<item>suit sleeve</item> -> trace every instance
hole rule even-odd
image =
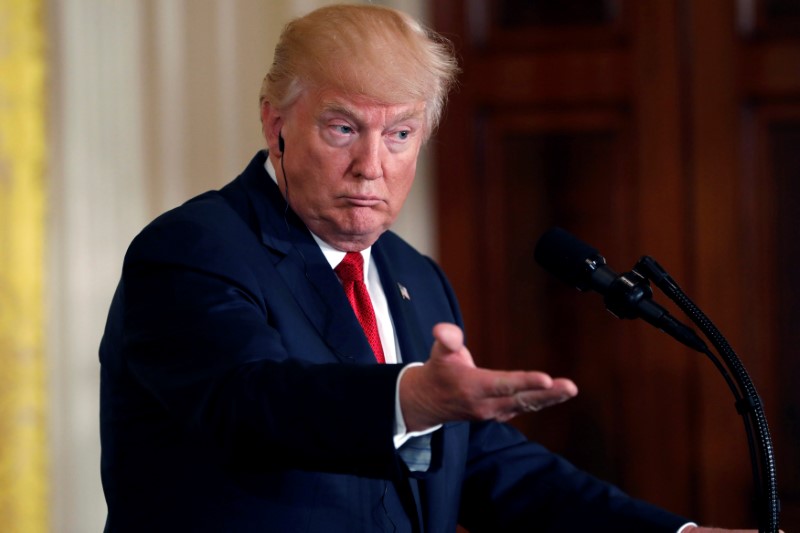
[[[600,480],[577,468],[563,458],[539,445],[529,441],[515,429],[506,424],[489,422],[471,424],[470,447],[462,496],[460,521],[473,533],[496,531],[541,531],[551,533],[581,531],[596,531],[674,533],[688,520],[629,496],[614,486]]]
[[[179,426],[183,432],[197,437],[197,443],[207,443],[223,463],[238,463],[267,468],[297,468],[382,477],[397,469],[392,433],[395,382],[400,369],[399,365],[312,364],[303,362],[305,354],[288,354],[276,324],[283,318],[268,313],[255,276],[245,261],[231,260],[241,254],[223,238],[188,222],[152,227],[136,239],[128,252],[101,349],[106,386],[114,389],[117,420],[108,421],[130,428],[133,417],[151,417],[144,430],[157,432],[160,423]],[[280,457],[280,465],[271,464],[271,457]]]

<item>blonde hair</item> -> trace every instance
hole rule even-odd
[[[459,69],[450,42],[438,34],[425,28],[410,16],[390,8],[372,5],[334,5],[318,9],[286,25],[276,46],[273,63],[262,84],[259,102],[269,101],[277,109],[287,109],[304,90],[315,88],[332,88],[387,104],[396,104],[423,100],[426,104],[426,135],[430,135],[439,122],[448,92],[454,84]]]

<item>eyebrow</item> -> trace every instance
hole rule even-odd
[[[334,101],[329,102],[324,102],[322,106],[322,110],[320,116],[327,114],[340,114],[345,116],[351,119],[356,122],[360,122],[359,117],[349,108],[344,105]]]
[[[343,115],[359,125],[363,125],[363,120],[351,109],[345,105],[335,101],[330,101],[322,103],[322,110],[319,116],[321,117],[326,114],[330,113]],[[394,117],[393,121],[388,125],[393,125],[409,119],[424,119],[424,107],[418,111],[416,109],[408,110]]]

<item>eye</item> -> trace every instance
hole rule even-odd
[[[402,130],[397,130],[391,133],[390,137],[396,142],[404,142],[410,139],[412,132],[410,129],[400,129]]]
[[[354,133],[354,131],[352,127],[347,125],[333,125],[332,127],[336,133],[347,135]]]

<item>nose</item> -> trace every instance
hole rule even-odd
[[[380,135],[371,135],[362,137],[353,147],[352,162],[352,171],[355,176],[369,180],[380,179],[383,175],[381,152],[383,147],[382,140]]]

